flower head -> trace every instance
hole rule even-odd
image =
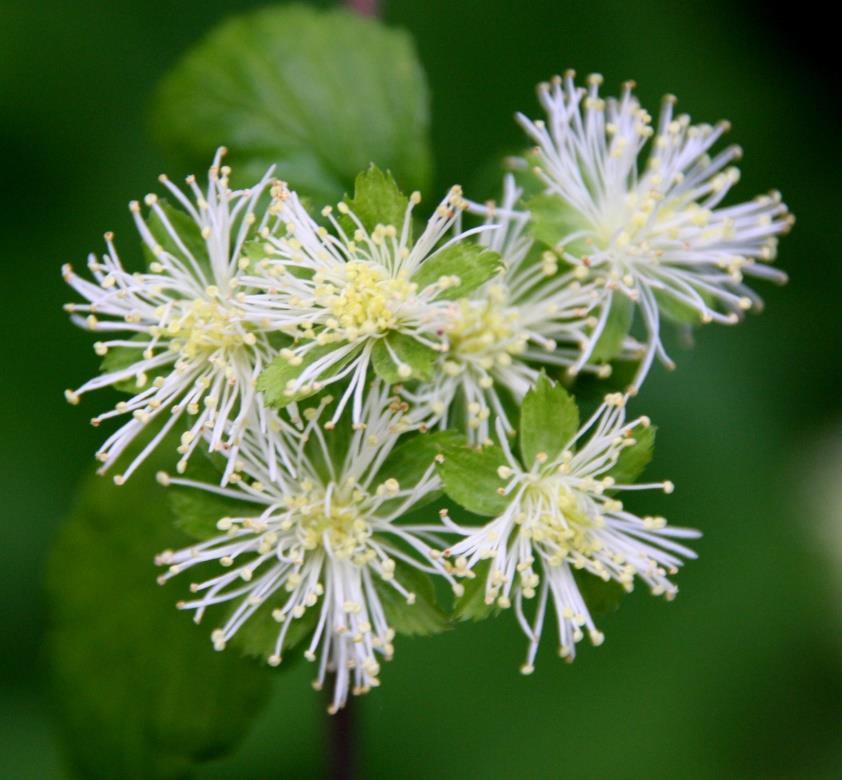
[[[570,661],[575,657],[575,646],[586,628],[594,645],[603,641],[577,584],[574,571],[617,583],[630,592],[635,576],[648,584],[654,594],[673,598],[678,588],[667,578],[681,566],[681,557],[696,557],[693,552],[672,539],[697,537],[696,531],[668,527],[662,517],[638,517],[627,510],[617,495],[625,491],[655,489],[672,492],[671,482],[640,484],[621,483],[613,476],[624,449],[634,446],[650,424],[646,418],[625,422],[624,396],[612,393],[555,457],[539,451],[528,469],[512,452],[501,429],[500,438],[504,459],[496,472],[505,485],[498,491],[509,500],[504,510],[481,528],[465,530],[465,537],[446,551],[457,572],[472,573],[483,560],[490,566],[482,586],[486,604],[507,607],[513,604],[519,623],[530,641],[524,673],[532,671],[550,597],[557,618],[560,656]],[[525,615],[525,602],[533,599],[537,602],[532,620]]]
[[[404,576],[408,569],[444,576],[459,591],[458,586],[429,545],[440,545],[429,526],[398,522],[407,511],[439,488],[433,461],[413,484],[401,484],[391,473],[388,459],[401,434],[410,429],[403,403],[387,397],[383,388],[370,391],[363,409],[365,424],[355,426],[345,453],[323,433],[318,419],[333,399],[327,398],[304,414],[307,421],[299,432],[284,431],[287,442],[276,444],[294,451],[295,478],[281,471],[274,479],[268,471],[263,450],[247,432],[240,454],[235,488],[224,488],[160,474],[161,483],[194,487],[242,500],[244,516],[220,518],[216,526],[224,533],[187,549],[161,553],[156,562],[169,567],[161,583],[190,567],[212,562],[224,567],[223,573],[191,586],[196,598],[178,605],[194,612],[197,623],[210,605],[231,602],[235,605],[224,624],[212,632],[212,642],[218,651],[251,619],[260,620],[269,611],[278,625],[275,639],[265,650],[269,665],[280,664],[291,631],[301,621],[308,620],[309,643],[304,656],[319,665],[315,687],[322,687],[328,670],[336,674],[331,712],[344,705],[349,691],[360,694],[379,684],[379,658],[392,659],[394,633],[384,605],[383,590],[396,594],[411,609],[416,597]]]
[[[602,298],[592,282],[583,285],[578,268],[564,270],[558,256],[552,250],[541,251],[526,231],[530,214],[516,207],[523,193],[510,174],[505,177],[501,202],[481,204],[468,201],[466,211],[484,219],[478,243],[501,256],[504,271],[467,297],[452,302],[444,328],[444,347],[434,379],[404,393],[429,423],[448,427],[454,403],[462,402],[469,440],[479,443],[489,440],[495,419],[501,419],[507,431],[512,430],[501,392],[517,404],[535,383],[541,368],[574,365],[596,321],[594,314]],[[607,377],[611,366],[586,363],[581,369]],[[631,339],[626,337],[625,352],[633,355],[639,346]]]
[[[461,283],[457,275],[435,272],[446,250],[458,244],[464,235],[442,241],[465,205],[460,189],[454,186],[437,208],[418,239],[412,239],[412,216],[421,197],[415,192],[400,210],[400,225],[366,222],[345,202],[321,211],[331,230],[313,221],[295,194],[280,183],[274,188],[275,211],[287,230],[284,236],[267,236],[267,256],[259,265],[262,274],[249,281],[263,292],[249,297],[249,303],[262,320],[293,338],[293,343],[282,351],[277,377],[266,381],[283,383],[275,395],[290,402],[341,380],[347,380],[331,421],[335,423],[348,403],[352,403],[354,422],[360,422],[364,388],[370,379],[369,368],[380,357],[396,368],[399,379],[407,379],[415,375],[412,363],[403,357],[403,349],[439,351],[449,305],[443,294]]]
[[[226,150],[220,148],[209,171],[207,190],[200,189],[193,175],[187,178],[187,195],[163,175],[159,178],[179,209],[151,194],[144,199],[151,212],[146,219],[137,200],[129,206],[150,261],[146,270],[132,273],[123,266],[109,232],[105,236],[107,251],[100,259],[91,253],[88,263],[93,282],[76,275],[68,264],[63,269],[65,279],[87,302],[66,305],[76,324],[106,336],[94,345],[98,355],[104,356],[103,373],[65,395],[74,404],[88,391],[110,386],[129,387],[132,396],[92,420],[94,426],[111,417],[130,417],[102,446],[97,454],[104,472],[151,422],[162,415],[170,415],[141,453],[115,481],[122,483],[178,422],[188,419],[179,450],[181,471],[198,443],[205,437],[210,448],[234,457],[247,422],[265,425],[265,415],[254,402],[256,378],[272,354],[265,326],[248,317],[242,306],[241,273],[248,260],[242,257],[244,245],[267,221],[257,217],[258,202],[269,182],[269,173],[251,189],[231,190],[229,183],[230,168],[220,164]]]
[[[728,123],[692,125],[688,115],[674,115],[675,97],[665,97],[656,128],[632,92],[634,84],[627,83],[619,99],[600,97],[601,76],[589,76],[587,89],[577,86],[571,73],[538,86],[538,95],[548,119],[533,121],[520,114],[518,120],[535,143],[535,171],[548,193],[559,201],[555,219],[566,226],[558,234],[557,245],[566,260],[585,269],[603,292],[602,311],[588,343],[572,369],[577,371],[587,361],[620,298],[630,299],[639,309],[647,334],[647,349],[633,388],[641,384],[655,355],[671,366],[660,338],[660,315],[666,311],[703,322],[733,323],[760,301],[744,282],[746,276],[785,281],[785,274],[766,265],[776,257],[777,236],[787,231],[793,220],[776,192],[733,206],[720,205],[740,175],[732,164],[742,152],[734,145],[710,157],[709,152],[727,129]],[[648,143],[649,149],[644,166],[640,160]]]

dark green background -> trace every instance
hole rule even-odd
[[[737,194],[745,198],[773,187],[781,189],[800,222],[782,245],[781,264],[793,277],[789,287],[762,289],[768,310],[736,329],[704,329],[693,352],[676,349],[680,370],[670,376],[658,368],[636,405],[661,427],[653,473],[673,479],[679,489],[655,505],[676,523],[701,528],[700,558],[680,576],[681,597],[671,605],[636,592],[619,612],[602,620],[608,641],[600,650],[584,648],[573,667],[565,666],[546,648],[531,679],[517,674],[525,644],[510,615],[427,640],[399,640],[397,660],[383,671],[383,687],[360,704],[360,751],[366,777],[831,778],[842,772],[842,576],[842,418],[839,406],[840,191],[836,94],[786,21],[771,23],[750,7],[723,2],[506,2],[502,0],[392,0],[385,18],[412,31],[431,82],[438,190],[457,180],[468,186],[490,154],[519,143],[513,110],[535,111],[533,83],[567,67],[604,73],[608,86],[635,77],[643,101],[654,109],[662,92],[673,92],[698,121],[728,117],[746,153]],[[68,297],[58,267],[100,247],[103,230],[130,231],[127,201],[150,190],[164,163],[145,126],[145,108],[156,81],[187,47],[227,14],[264,3],[142,0],[4,0],[0,13],[0,148],[3,152],[0,216],[2,259],[2,525],[0,529],[3,653],[0,669],[0,778],[63,778],[61,758],[50,731],[42,657],[45,615],[41,584],[45,554],[80,476],[90,471],[98,435],[85,425],[86,413],[65,405],[61,391],[88,376],[96,366],[87,335],[70,328],[60,307]],[[272,705],[238,754],[201,772],[201,777],[306,777],[322,769],[322,703],[309,686],[303,665],[281,680]]]

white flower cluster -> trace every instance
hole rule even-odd
[[[666,98],[656,128],[627,85],[618,99],[601,98],[596,75],[581,89],[570,74],[538,87],[546,119],[519,121],[536,145],[504,179],[501,203],[474,203],[453,186],[425,224],[416,217],[420,194],[403,197],[391,177],[373,168],[359,176],[355,196],[314,215],[271,170],[249,189],[234,189],[220,148],[204,188],[191,176],[184,191],[162,176],[168,199],[152,195],[129,205],[148,260],[143,271],[127,270],[107,233],[105,255],[88,258],[89,280],[65,266],[64,277],[85,302],[66,305],[76,324],[104,335],[94,344],[103,372],[65,395],[74,405],[90,390],[113,387],[128,395],[91,421],[123,420],[98,451],[102,472],[121,462],[121,485],[157,446],[176,440],[175,474],[159,473],[162,484],[216,493],[242,507],[242,513],[214,519],[215,533],[186,549],[161,553],[162,582],[194,566],[205,572],[181,606],[200,620],[209,609],[220,617],[212,642],[220,650],[251,624],[276,621],[264,654],[272,666],[299,640],[318,667],[317,688],[332,679],[331,712],[379,683],[380,660],[392,658],[394,636],[422,596],[417,579],[441,578],[458,597],[476,582],[489,609],[512,606],[530,644],[524,671],[531,672],[551,596],[562,656],[571,660],[585,628],[595,644],[602,641],[579,585],[580,576],[612,581],[629,591],[636,578],[669,598],[677,591],[668,578],[692,552],[673,539],[696,534],[626,510],[617,495],[636,489],[673,489],[670,483],[636,484],[627,463],[646,458],[648,419],[625,420],[625,401],[640,388],[656,356],[668,364],[660,320],[732,323],[758,302],[745,277],[784,279],[768,265],[791,219],[776,193],[739,205],[720,205],[736,179],[736,147],[708,155],[726,127],[691,124]],[[579,415],[570,396],[547,375],[571,382],[582,370],[606,380],[614,362],[639,362],[632,385],[606,399],[584,426],[563,427]],[[488,523],[467,528],[443,510],[422,522],[415,511],[443,493]],[[220,467],[217,483],[190,478],[190,462],[200,448]],[[526,442],[555,432],[562,438],[536,451]],[[456,468],[462,457],[478,458],[467,472]],[[480,499],[460,500],[467,488]],[[523,608],[534,598],[532,618]]]

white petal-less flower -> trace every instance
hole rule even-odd
[[[497,472],[507,481],[504,491],[512,498],[504,512],[481,528],[463,530],[465,537],[446,551],[457,572],[469,572],[486,560],[490,562],[484,589],[486,603],[507,607],[513,604],[517,618],[530,643],[522,672],[532,672],[550,598],[557,618],[560,656],[573,661],[576,646],[586,628],[594,645],[602,643],[603,636],[594,623],[574,577],[574,570],[619,583],[630,591],[637,576],[650,586],[653,594],[674,598],[678,588],[667,579],[682,564],[681,558],[695,558],[695,553],[672,539],[698,537],[697,531],[668,527],[662,517],[639,517],[627,511],[615,494],[633,490],[659,489],[671,493],[672,483],[618,484],[608,475],[623,449],[635,443],[635,431],[650,424],[646,417],[626,422],[623,395],[612,393],[556,458],[537,457],[532,469],[525,470],[510,451],[505,434],[500,436],[506,459]],[[534,598],[536,605],[531,622],[524,611],[525,602]]]
[[[660,340],[660,307],[677,305],[695,314],[701,322],[736,323],[746,310],[761,303],[744,282],[745,275],[785,282],[785,274],[767,265],[776,255],[777,236],[787,231],[793,220],[776,192],[733,206],[720,205],[740,176],[731,163],[740,157],[740,149],[733,145],[711,157],[708,153],[726,130],[728,123],[692,125],[688,115],[674,115],[675,97],[665,97],[656,129],[632,92],[633,84],[626,85],[619,99],[600,97],[601,76],[589,76],[587,88],[577,87],[572,72],[538,86],[538,96],[548,118],[534,121],[519,114],[519,122],[537,145],[535,170],[549,193],[560,197],[571,232],[559,241],[566,261],[586,267],[604,291],[600,320],[573,370],[583,367],[608,320],[613,292],[627,296],[638,306],[647,334],[647,348],[633,387],[639,388],[656,354],[666,365],[672,365]],[[648,143],[650,147],[644,163],[640,160]]]
[[[159,474],[159,482],[198,488],[245,501],[243,517],[223,517],[218,523],[221,535],[187,549],[161,553],[156,562],[169,567],[162,582],[195,565],[216,562],[226,571],[191,587],[197,598],[178,605],[193,612],[198,623],[209,606],[227,602],[236,604],[225,623],[211,634],[215,648],[220,651],[264,603],[274,607],[271,616],[279,623],[276,641],[265,649],[269,665],[280,664],[289,630],[312,609],[316,613],[305,657],[319,665],[315,687],[321,688],[329,671],[335,680],[330,712],[344,706],[349,692],[362,693],[379,684],[379,658],[392,659],[394,634],[379,594],[381,588],[391,589],[404,598],[410,611],[416,596],[402,580],[405,567],[444,577],[458,593],[461,589],[435,551],[441,549],[441,540],[432,532],[444,530],[438,525],[399,523],[401,517],[423,497],[441,488],[432,463],[416,485],[402,484],[381,469],[401,434],[411,428],[405,416],[406,404],[389,398],[382,388],[368,391],[363,409],[364,425],[356,426],[341,462],[318,422],[329,399],[304,414],[308,421],[299,433],[284,432],[289,441],[281,445],[294,451],[295,479],[282,471],[275,480],[269,475],[262,448],[247,433],[240,454],[236,488],[225,488]]]
[[[248,318],[241,304],[240,274],[247,260],[242,257],[243,245],[266,225],[269,214],[257,219],[258,202],[270,183],[269,173],[251,189],[232,190],[229,185],[230,168],[220,165],[225,150],[220,148],[210,169],[207,190],[201,190],[193,176],[187,178],[189,193],[185,194],[164,175],[159,178],[181,211],[180,218],[153,193],[145,197],[151,218],[144,218],[138,201],[129,205],[140,236],[153,258],[145,271],[133,273],[125,268],[115,250],[112,233],[105,234],[107,253],[100,258],[90,255],[88,264],[93,282],[76,275],[68,264],[62,271],[66,280],[88,303],[66,305],[78,325],[107,335],[94,348],[100,356],[121,349],[122,355],[113,367],[74,390],[65,391],[67,399],[74,404],[88,391],[121,384],[134,385],[133,396],[92,420],[94,425],[113,417],[130,417],[102,446],[97,454],[104,472],[155,418],[169,413],[169,418],[123,473],[114,478],[118,484],[125,480],[173,427],[186,416],[189,421],[181,438],[179,470],[183,470],[198,443],[206,437],[209,447],[232,457],[225,478],[229,476],[245,425],[267,426],[266,415],[255,402],[255,379],[273,354],[264,326]]]
[[[297,340],[280,354],[292,365],[302,365],[301,373],[287,384],[286,391],[289,397],[348,379],[332,419],[334,424],[350,401],[354,422],[361,420],[364,389],[370,378],[368,370],[375,344],[394,331],[426,346],[438,350],[449,304],[438,296],[459,280],[452,276],[443,276],[421,289],[412,279],[423,263],[473,231],[442,241],[465,205],[459,187],[453,187],[438,207],[417,240],[411,239],[413,210],[421,198],[416,192],[411,196],[401,226],[379,225],[369,231],[345,202],[338,205],[339,220],[330,206],[321,211],[332,227],[332,232],[314,221],[300,203],[298,195],[279,183],[274,189],[276,215],[286,226],[286,236],[267,235],[268,257],[259,265],[265,275],[248,280],[264,293],[249,296],[249,303],[262,321]],[[409,377],[410,367],[392,353],[395,364]]]
[[[429,424],[447,428],[455,400],[463,404],[469,440],[475,444],[489,440],[495,418],[502,419],[506,430],[513,430],[500,394],[501,390],[518,404],[535,382],[542,367],[565,367],[576,363],[597,320],[592,313],[601,305],[601,295],[593,282],[582,285],[578,269],[559,273],[559,257],[553,252],[533,253],[534,243],[526,232],[529,213],[517,208],[522,192],[511,175],[505,177],[501,202],[481,204],[467,201],[467,212],[484,218],[484,229],[478,234],[479,243],[502,256],[504,271],[473,294],[452,304],[445,329],[445,347],[434,380],[403,392]],[[611,366],[585,364],[582,369],[607,377]],[[640,347],[630,338],[624,351],[633,356]]]

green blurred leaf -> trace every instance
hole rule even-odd
[[[501,448],[495,445],[477,449],[462,444],[455,446],[449,444],[443,447],[444,460],[436,466],[448,496],[470,512],[487,517],[499,515],[509,503],[510,497],[500,495],[497,490],[505,486],[505,481],[498,476],[497,469],[508,463]]]
[[[163,250],[179,259],[189,268],[190,262],[184,249],[188,251],[203,270],[210,273],[208,248],[199,226],[187,212],[170,204],[165,198],[158,198],[158,205],[169,224],[180,240],[184,248],[173,238],[172,234],[157,211],[150,209],[146,219],[147,227],[155,240]],[[156,257],[144,242],[143,251],[148,263],[156,262]]]
[[[395,580],[411,593],[415,594],[414,604],[408,604],[405,597],[390,584],[375,576],[373,581],[381,602],[388,624],[399,634],[411,636],[424,636],[442,632],[451,626],[448,617],[437,604],[434,586],[430,576],[398,560],[395,571]]]
[[[626,295],[615,293],[611,298],[610,308],[605,326],[591,355],[592,359],[596,361],[608,362],[617,356],[622,351],[623,342],[631,327],[633,318],[635,305]]]
[[[426,381],[432,379],[436,360],[439,353],[408,335],[394,331],[374,343],[371,356],[372,366],[376,374],[390,385],[411,379]],[[402,376],[400,372],[401,366],[406,366],[409,374]],[[389,347],[400,362],[396,363],[389,351]]]
[[[501,608],[494,603],[488,605],[485,601],[485,596],[488,576],[491,564],[491,560],[482,560],[473,567],[474,578],[462,578],[460,582],[464,589],[463,594],[454,600],[453,617],[460,620],[480,621],[500,612]]]
[[[378,224],[394,226],[400,233],[409,203],[408,198],[401,192],[390,172],[381,170],[372,163],[368,169],[358,174],[355,180],[353,199],[345,197],[346,203],[360,220],[370,234]],[[356,226],[348,217],[340,219],[347,225],[346,232],[353,236]]]
[[[454,300],[463,297],[480,286],[496,274],[502,267],[500,254],[469,242],[460,242],[446,247],[422,263],[412,280],[422,289],[436,282],[443,276],[459,276],[460,283],[441,292],[438,297],[442,299]]]
[[[187,165],[205,168],[219,144],[231,146],[230,161],[241,183],[262,176],[270,164],[278,164],[278,175],[319,201],[335,201],[351,188],[355,174],[373,162],[396,173],[410,188],[424,190],[429,182],[431,158],[428,139],[428,90],[409,35],[341,10],[324,12],[295,5],[267,8],[238,16],[221,24],[187,54],[161,84],[152,112],[153,128],[162,145]]]
[[[571,569],[580,593],[592,616],[603,615],[615,611],[620,605],[626,593],[622,586],[614,580],[606,581],[586,571]]]
[[[553,382],[542,373],[539,377],[534,387],[529,390],[524,398],[521,410],[519,435],[521,451],[524,465],[528,468],[532,466],[537,453],[542,452],[547,454],[550,459],[554,458],[579,429],[579,413],[575,400],[561,385]]]
[[[656,299],[659,311],[665,318],[679,325],[701,325],[702,321],[700,313],[694,308],[670,295],[665,294],[661,291],[653,291]],[[702,295],[710,307],[715,309],[715,301],[709,296]]]
[[[287,384],[298,377],[305,368],[331,352],[342,347],[342,344],[330,344],[322,346],[316,346],[307,353],[300,365],[293,365],[282,356],[278,355],[258,377],[257,389],[264,394],[264,400],[268,405],[277,406],[285,406],[291,402],[303,400],[318,392],[315,388],[311,390],[301,390],[289,396],[286,391]],[[331,373],[336,373],[358,356],[362,345],[350,351],[329,369]]]
[[[244,655],[265,662],[274,652],[276,641],[283,626],[272,617],[272,612],[276,609],[281,608],[289,598],[289,593],[281,588],[269,598],[241,626],[228,643],[231,649]],[[322,605],[320,602],[305,611],[301,618],[294,618],[284,638],[283,651],[284,655],[281,670],[288,668],[286,654],[314,632]],[[241,603],[234,601],[229,612],[233,612]]]
[[[612,476],[618,484],[629,484],[636,481],[653,457],[656,429],[654,425],[645,427],[638,426],[634,429],[633,434],[635,444],[622,450],[615,465],[603,476]]]
[[[102,478],[88,479],[74,510],[62,528],[49,561],[47,583],[52,615],[49,652],[57,718],[75,775],[87,778],[180,778],[188,776],[195,765],[229,752],[242,738],[268,697],[268,678],[259,667],[233,653],[214,653],[207,628],[194,625],[189,616],[174,609],[174,593],[157,587],[153,555],[163,549],[189,543],[188,539],[173,529],[164,492],[152,479],[153,468],[145,467],[120,489]]]
[[[205,540],[221,535],[216,523],[224,517],[247,517],[259,515],[261,509],[257,505],[200,489],[173,484],[167,488],[167,498],[176,527],[194,539]],[[188,467],[187,475],[191,479],[213,485],[218,485],[223,471],[214,466],[203,451],[193,454]]]
[[[559,196],[541,193],[528,198],[523,205],[530,211],[530,219],[528,225],[528,231],[533,238],[551,247],[557,246],[564,237],[575,231],[582,229],[582,216],[577,212],[569,207]],[[572,246],[567,248],[574,249]]]
[[[150,341],[150,336],[146,333],[137,333],[128,340],[139,343],[137,347],[120,346],[114,347],[109,347],[100,364],[100,372],[107,373],[121,371],[129,368],[138,362],[143,360],[143,352],[145,347]],[[164,376],[172,370],[172,366],[165,366],[146,373],[146,380],[142,386],[138,382],[136,376],[116,383],[112,386],[118,391],[133,395],[141,391],[143,387],[147,387],[158,376]]]

